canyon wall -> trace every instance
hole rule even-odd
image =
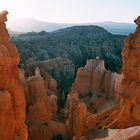
[[[24,95],[24,90],[22,84],[20,80],[18,65],[20,60],[19,54],[15,45],[11,43],[9,37],[8,32],[6,28],[5,22],[7,21],[7,17],[6,17],[8,13],[7,11],[2,11],[0,14],[0,80],[0,129],[0,139],[3,140],[27,140],[28,135],[26,126],[24,122],[25,122],[26,115],[25,111],[26,103]]]

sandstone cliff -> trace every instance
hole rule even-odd
[[[19,59],[19,54],[15,45],[10,42],[8,32],[6,28],[5,22],[7,21],[7,17],[6,17],[8,13],[7,11],[2,11],[0,14],[0,80],[0,129],[0,139],[3,140],[27,140],[27,135],[28,137],[26,125],[24,124],[26,116],[25,111],[26,102],[25,101],[24,92],[22,84],[20,80],[18,66],[20,58]]]

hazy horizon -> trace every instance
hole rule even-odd
[[[1,10],[5,9],[9,11],[9,15],[8,16],[9,20],[17,19],[21,18],[32,18],[41,21],[49,22],[62,23],[91,23],[109,21],[125,23],[133,23],[133,20],[140,14],[140,10],[139,5],[140,5],[140,1],[136,0],[125,0],[95,0],[65,0],[57,1],[59,0],[11,0],[3,0],[5,1],[0,0],[1,1],[0,10]]]
[[[106,20],[91,22],[93,21],[85,22],[71,22],[73,23],[67,22],[56,22],[58,21],[54,22],[56,21],[52,22],[54,21],[49,21],[41,20],[36,18],[30,17],[23,17],[25,18],[20,17],[19,19],[19,17],[13,18],[9,18],[8,16],[8,24],[11,24],[11,22],[16,21],[22,20],[25,21],[23,20],[28,21],[29,20],[36,21],[49,23],[64,24],[78,24],[76,25],[84,24],[88,24],[92,23],[90,24],[97,23],[101,23],[106,22],[110,23],[108,22],[112,23],[110,22],[115,23],[123,23],[121,24],[125,23],[130,24],[136,24],[133,22],[134,20],[131,22],[127,22],[123,21],[125,22],[110,20]]]
[[[88,24],[92,23],[90,24],[95,23],[99,23],[108,22],[112,23],[110,22],[115,23],[122,23],[135,24],[133,21],[134,21],[134,20],[131,22],[127,22],[123,21],[125,22],[121,21],[123,22],[119,21],[107,20],[99,21],[91,22],[93,21],[85,22],[71,22],[73,23],[67,22],[61,22],[53,21],[41,20],[36,18],[30,17],[26,17],[22,18],[21,16],[21,18],[17,17],[15,18],[10,18],[10,20],[8,20],[8,23],[11,23],[11,20],[13,22],[14,21],[29,20],[33,20],[41,22],[51,23],[62,24],[78,24],[76,25],[83,24]]]

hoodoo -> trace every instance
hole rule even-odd
[[[79,68],[77,73],[76,78],[73,84],[72,90],[68,97],[67,102],[67,124],[66,122],[67,130],[67,139],[80,140],[86,140],[86,138],[90,139],[91,138],[89,134],[92,132],[92,136],[97,134],[99,128],[101,128],[105,127],[113,121],[118,112],[118,104],[120,97],[119,95],[120,91],[122,77],[123,76],[118,74],[107,71],[104,65],[104,60],[99,59],[99,56],[95,59],[88,60],[84,68]]]
[[[57,140],[61,139],[72,140],[140,140],[140,62],[140,15],[134,22],[136,23],[137,27],[135,32],[127,37],[124,43],[124,47],[122,53],[123,64],[122,69],[122,75],[106,70],[104,61],[97,56],[96,59],[87,60],[86,66],[78,69],[75,80],[72,86],[72,89],[68,96],[66,104],[66,110],[57,105],[57,81],[50,76],[47,72],[47,70],[53,71],[55,67],[57,70],[57,74],[64,70],[64,73],[70,76],[67,72],[74,73],[74,68],[72,62],[61,58],[58,58],[46,61],[31,63],[27,65],[25,71],[18,68],[20,58],[16,46],[10,42],[10,38],[5,23],[7,20],[8,11],[2,11],[0,14],[0,140]],[[33,65],[35,69],[35,75],[29,76],[30,74],[29,70]],[[25,120],[28,127],[28,132],[25,124]],[[66,65],[64,69],[63,65]],[[61,114],[65,112],[67,114]],[[60,85],[59,80],[58,85]]]
[[[8,12],[3,10],[0,14],[0,139],[3,140],[27,140],[28,135],[26,126],[24,122],[26,117],[25,108],[26,104],[25,100],[23,87],[21,82],[20,79],[18,66],[20,58],[16,46],[10,42],[10,40],[6,26],[5,22],[7,21],[7,16]]]
[[[55,135],[60,135],[64,136],[65,134],[65,124],[61,122],[57,121],[55,121],[56,117],[57,107],[57,96],[55,95],[57,91],[56,82],[54,79],[44,80],[40,73],[40,69],[37,67],[35,70],[35,75],[30,77],[26,79],[24,75],[24,71],[22,70],[20,74],[22,82],[24,86],[25,93],[27,102],[27,114],[26,123],[27,121],[29,135],[28,140],[44,140],[49,139],[47,140],[52,140]]]

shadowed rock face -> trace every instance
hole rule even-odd
[[[122,87],[122,93],[123,95],[121,101],[121,110],[120,117],[121,125],[123,128],[126,127],[138,125],[140,125],[140,85],[140,62],[139,64],[140,58],[140,17],[138,17],[135,21],[135,22],[137,25],[136,31],[132,34],[129,35],[125,41],[125,46],[122,53],[123,61],[123,69],[122,69],[124,77],[123,76]]]
[[[19,63],[19,55],[15,45],[10,42],[8,32],[6,28],[5,22],[7,21],[7,17],[6,17],[8,13],[7,11],[2,11],[0,14],[0,80],[0,129],[0,139],[3,140],[27,140],[27,136],[28,136],[27,132],[26,125],[24,124],[26,116],[25,111],[25,107],[26,105],[25,100],[23,87],[20,80],[19,73],[18,65]]]
[[[46,80],[43,79],[40,73],[40,69],[37,67],[35,70],[35,76],[32,76],[26,79],[24,75],[24,71],[21,71],[21,78],[23,83],[26,96],[27,104],[27,116],[26,120],[28,125],[29,136],[28,140],[42,140],[49,139],[51,140],[55,134],[59,134],[63,136],[64,136],[65,132],[65,124],[58,121],[52,121],[56,119],[57,103],[57,98],[56,94],[57,90],[57,84],[55,80],[54,79]]]

